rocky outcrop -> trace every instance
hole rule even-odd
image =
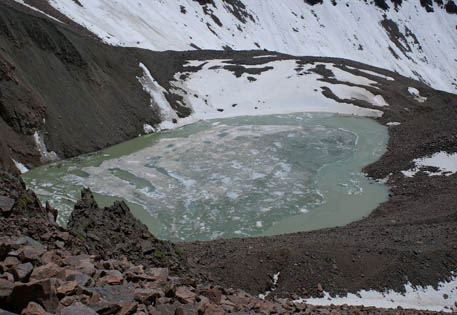
[[[133,216],[128,207],[123,201],[115,202],[113,206],[104,208],[99,208],[90,190],[87,189],[82,191],[81,200],[77,203],[69,221],[68,225],[70,232],[78,238],[84,241],[90,253],[100,255],[105,259],[118,259],[124,256],[129,257],[129,260],[136,264],[141,264],[146,267],[154,266],[166,267],[171,269],[171,271],[184,273],[187,269],[186,264],[172,243],[159,240],[152,235],[148,230],[146,226]]]
[[[106,46],[91,37],[76,33],[66,25],[27,14],[10,6],[8,1],[0,3],[0,47],[2,51],[0,58],[0,130],[3,139],[13,158],[30,166],[35,166],[43,163],[43,150],[54,151],[62,158],[97,150],[133,137],[143,132],[143,124],[147,123],[153,125],[160,120],[157,114],[150,105],[150,96],[144,92],[136,77],[142,75],[136,50],[122,49]],[[40,139],[44,141],[42,146],[38,143]]]

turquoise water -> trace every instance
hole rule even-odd
[[[296,114],[253,117],[245,117],[199,122],[179,129],[137,138],[96,153],[40,167],[23,175],[28,187],[35,190],[42,200],[48,200],[60,211],[59,224],[65,224],[82,187],[90,187],[101,205],[108,205],[117,199],[126,200],[135,215],[159,238],[174,240],[205,240],[221,238],[280,234],[346,224],[367,215],[388,196],[388,187],[366,178],[361,172],[362,168],[378,159],[385,151],[388,136],[386,128],[369,119],[357,117],[325,114]]]

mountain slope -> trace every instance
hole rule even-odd
[[[285,1],[229,0],[217,0],[201,1],[189,0],[167,1],[152,1],[138,0],[125,2],[104,0],[48,0],[52,6],[96,34],[105,42],[114,45],[145,48],[153,50],[228,49],[242,50],[253,49],[263,49],[300,56],[321,56],[346,58],[389,69],[422,81],[435,88],[456,93],[457,85],[457,37],[456,31],[457,17],[453,9],[455,5],[453,1],[396,1],[392,2],[378,1],[314,1],[292,0]]]

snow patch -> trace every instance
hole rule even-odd
[[[389,122],[385,125],[390,126],[397,126],[402,124],[399,122]]]
[[[152,76],[149,70],[144,64],[140,63],[139,66],[143,71],[144,75],[141,77],[137,77],[138,81],[142,84],[143,88],[151,97],[151,107],[157,109],[160,113],[161,118],[162,122],[158,128],[160,130],[165,129],[169,129],[174,127],[173,121],[179,119],[176,113],[171,107],[165,96],[167,92]]]
[[[58,22],[64,24],[61,21],[50,15],[24,2],[24,0],[14,0],[14,1],[27,7],[37,12],[38,12],[43,15],[47,16],[47,17],[52,19]]]
[[[272,278],[273,280],[272,288],[264,293],[265,294],[259,294],[258,297],[263,300],[276,289],[279,278],[280,272],[279,272],[275,274],[274,273]]]
[[[29,170],[25,165],[12,159],[12,160],[17,168],[22,174],[28,172]]]
[[[361,100],[366,102],[372,105],[381,107],[389,105],[384,99],[381,95],[374,95],[369,91],[365,89],[358,87],[343,85],[339,84],[337,85],[332,85],[330,89],[337,97],[343,100],[345,99],[354,100]]]
[[[144,133],[147,134],[153,133],[157,130],[155,128],[148,124],[144,124],[143,127]]]
[[[456,62],[453,56],[457,55],[457,38],[454,34],[455,30],[455,15],[447,14],[444,9],[435,7],[435,12],[429,14],[414,1],[404,1],[398,11],[392,8],[387,11],[379,10],[375,5],[360,1],[350,1],[350,6],[340,5],[334,7],[329,0],[311,10],[304,0],[275,1],[243,0],[246,12],[254,17],[242,23],[230,11],[231,7],[221,0],[213,0],[214,5],[211,10],[223,26],[219,26],[211,15],[205,13],[199,2],[186,0],[166,1],[135,0],[127,1],[92,0],[79,0],[82,7],[72,0],[49,0],[50,5],[96,34],[108,44],[131,47],[138,47],[156,51],[176,50],[183,51],[198,47],[204,49],[222,49],[227,46],[239,50],[263,49],[298,56],[327,56],[345,58],[392,70],[406,76],[425,81],[435,88],[455,93]],[[398,48],[380,22],[387,19],[398,25],[399,35],[403,35],[402,43],[407,49]],[[186,8],[186,14],[181,13],[181,5]],[[293,16],[291,12],[300,13]]]
[[[348,294],[347,297],[339,297],[333,298],[326,292],[324,292],[324,297],[320,298],[299,299],[295,302],[303,302],[314,305],[341,305],[345,304],[350,305],[360,305],[384,308],[395,308],[399,306],[403,308],[411,308],[421,310],[444,312],[453,312],[457,311],[456,303],[457,301],[457,277],[448,282],[441,282],[436,290],[432,286],[422,287],[414,287],[409,283],[405,285],[405,294],[398,293],[394,291],[380,292],[372,290],[369,291],[363,290],[355,294]]]
[[[297,71],[297,60],[274,61],[263,64],[262,67],[271,67],[272,69],[256,75],[256,81],[249,81],[249,74],[245,73],[238,77],[232,72],[221,67],[221,60],[210,60],[205,63],[198,72],[185,72],[186,80],[180,80],[182,73],[175,74],[171,92],[182,96],[185,104],[192,109],[193,113],[190,117],[178,120],[176,126],[202,119],[225,118],[239,116],[281,114],[304,112],[326,112],[373,117],[382,117],[383,111],[359,107],[349,103],[339,102],[324,96],[321,91],[322,85],[333,89],[336,85],[318,80],[323,76],[308,70],[315,68],[313,64],[304,65],[303,71]],[[361,88],[365,92],[360,95],[352,95],[354,99],[358,97],[368,98],[376,104],[384,104],[376,96]],[[340,70],[338,77],[347,81],[360,83],[359,78]],[[341,93],[353,87],[342,84],[338,84]],[[363,83],[370,85],[373,81],[362,78]],[[196,61],[188,61],[188,64],[196,64]],[[326,66],[333,67],[331,63]],[[183,90],[189,93],[183,94]]]
[[[442,151],[443,152],[438,152],[429,157],[420,158],[414,160],[415,166],[411,169],[406,171],[402,171],[403,175],[407,177],[412,177],[419,172],[421,168],[426,167],[435,167],[440,170],[434,172],[430,171],[425,172],[430,176],[438,176],[442,175],[449,176],[457,173],[457,153],[450,154],[446,152]]]
[[[43,139],[40,134],[39,131],[36,131],[33,136],[38,150],[40,153],[43,161],[47,162],[57,160],[58,158],[57,154],[51,150],[50,153],[47,149]]]
[[[394,81],[394,78],[391,77],[386,75],[381,74],[377,72],[372,71],[364,69],[360,69],[348,66],[348,68],[353,70],[357,70],[364,73],[377,77],[379,77],[386,80],[390,81]]]
[[[412,96],[413,96],[416,101],[422,103],[426,101],[427,99],[427,97],[424,97],[420,96],[419,92],[416,88],[410,87],[409,86],[408,91]]]

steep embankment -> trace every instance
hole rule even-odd
[[[310,1],[298,0],[280,1],[230,0],[129,1],[124,3],[102,0],[50,0],[50,5],[99,36],[105,42],[114,45],[145,48],[152,50],[232,49],[237,50],[261,49],[302,56],[320,56],[345,58],[392,70],[406,76],[421,80],[435,88],[448,91],[457,91],[456,70],[457,41],[456,30],[457,18],[454,0],[434,1],[388,1],[384,0],[370,1]]]
[[[1,134],[3,139],[11,150],[14,158],[30,166],[37,165],[54,156],[45,150],[56,152],[59,157],[74,156],[84,152],[93,151],[138,135],[142,130],[143,123],[153,124],[158,122],[157,116],[150,104],[150,96],[144,92],[135,77],[142,74],[133,50],[106,46],[90,38],[75,34],[59,23],[50,20],[27,15],[2,3],[0,13],[0,84],[1,88],[0,99]]]

